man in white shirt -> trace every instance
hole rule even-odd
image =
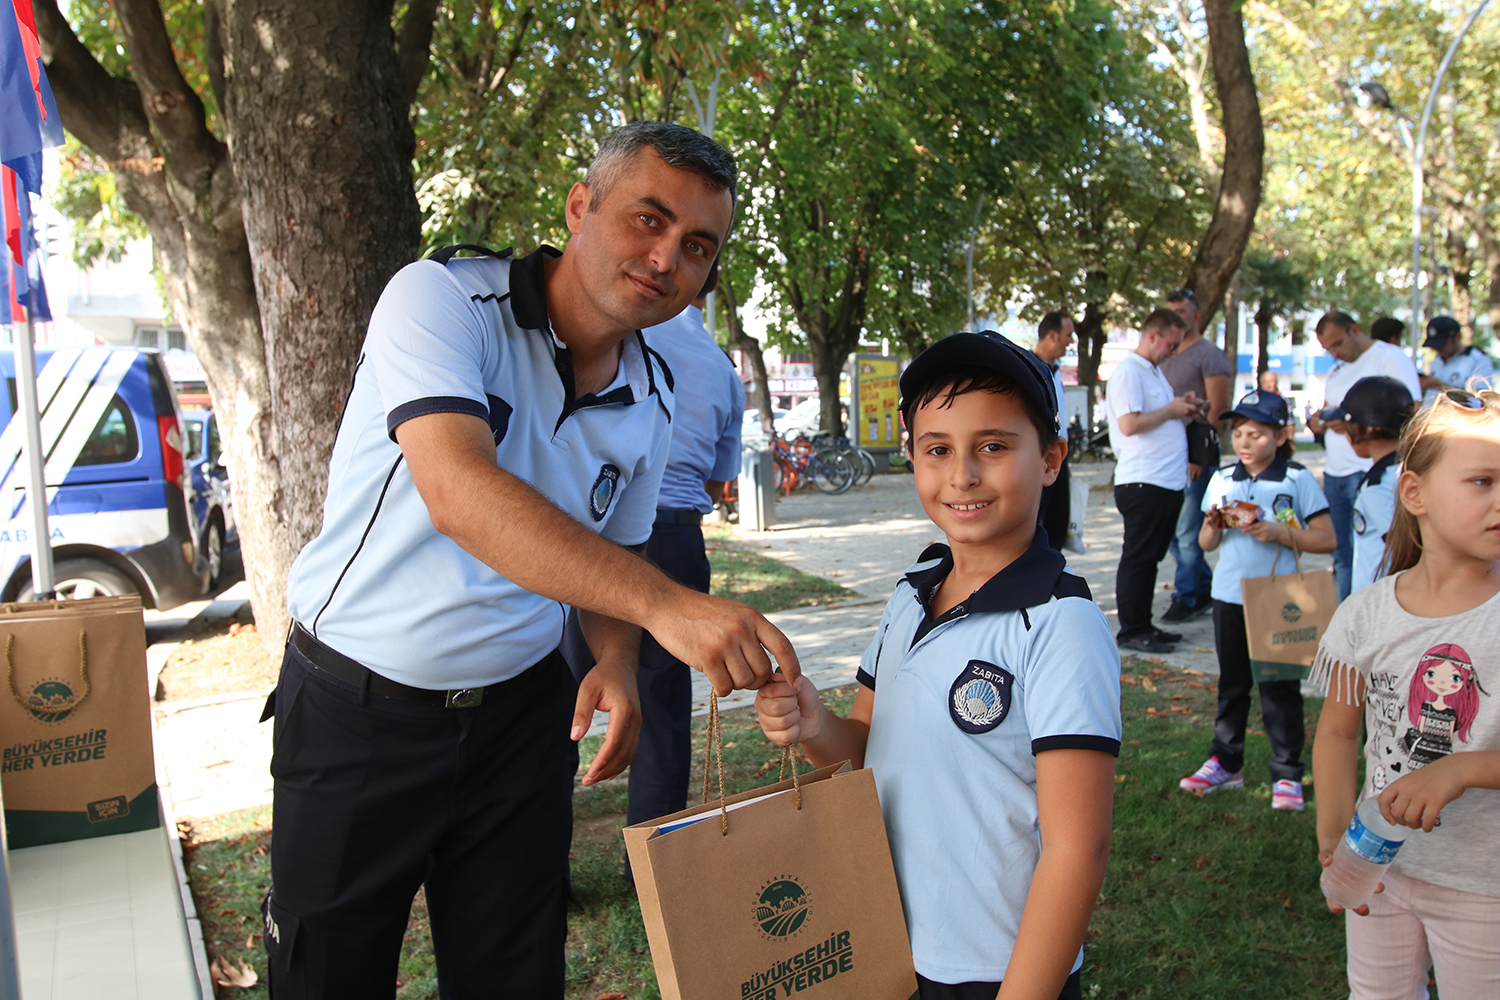
[[[1470,379],[1476,377],[1488,378],[1493,376],[1494,366],[1492,359],[1480,349],[1472,345],[1465,347],[1461,335],[1461,325],[1451,316],[1438,316],[1427,322],[1427,336],[1421,347],[1436,351],[1436,356],[1429,365],[1429,373],[1418,376],[1425,393],[1424,402],[1430,402],[1444,389],[1465,389]]]
[[[1063,419],[1064,388],[1060,372],[1060,361],[1074,340],[1074,324],[1072,318],[1062,311],[1054,311],[1046,314],[1039,324],[1037,345],[1032,351],[1048,368],[1051,373],[1058,402],[1059,426],[1066,435],[1066,425]],[[1066,455],[1056,480],[1042,491],[1039,517],[1041,525],[1047,533],[1049,546],[1061,552],[1067,539],[1071,515],[1071,499],[1069,465]]]
[[[1203,401],[1191,391],[1177,397],[1158,366],[1176,351],[1186,333],[1183,321],[1176,312],[1163,308],[1153,311],[1143,324],[1140,345],[1118,365],[1108,382],[1106,407],[1111,446],[1116,456],[1114,495],[1124,522],[1124,535],[1116,585],[1119,626],[1116,639],[1121,649],[1145,653],[1172,652],[1181,635],[1159,631],[1151,621],[1151,604],[1158,566],[1173,538],[1189,477],[1185,424],[1201,413]]]
[[[1322,348],[1337,360],[1328,376],[1325,387],[1325,408],[1340,407],[1348,390],[1360,379],[1373,376],[1388,376],[1404,383],[1416,399],[1421,393],[1417,370],[1409,357],[1396,345],[1371,339],[1346,313],[1332,311],[1320,318],[1315,329]],[[1361,480],[1373,463],[1356,455],[1340,420],[1324,421],[1319,413],[1309,419],[1309,429],[1315,434],[1324,433],[1327,452],[1323,483],[1337,540],[1334,561],[1340,601],[1350,594],[1352,575],[1354,503]]]

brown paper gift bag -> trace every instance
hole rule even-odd
[[[1298,551],[1293,547],[1295,574],[1276,575],[1276,566],[1280,553],[1279,545],[1270,576],[1243,579],[1242,586],[1245,621],[1253,677],[1257,682],[1304,679],[1308,676],[1322,636],[1328,627],[1337,604],[1337,584],[1333,571],[1302,573]]]
[[[139,596],[129,596],[0,605],[0,645],[6,660],[6,687],[0,695],[0,767],[9,847],[16,848],[155,828],[159,823],[145,652],[145,634]]]
[[[910,948],[885,829],[871,771],[851,771],[847,762],[815,770],[792,779],[726,798],[722,795],[722,753],[719,749],[720,801],[626,828],[624,834],[663,1000],[769,1000],[797,996],[812,1000],[908,1000],[917,989]],[[709,747],[719,744],[716,699],[711,698]]]

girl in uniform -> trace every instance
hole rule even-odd
[[[1371,902],[1346,917],[1348,972],[1352,1000],[1412,1000],[1426,996],[1430,968],[1445,1000],[1491,1000],[1500,995],[1500,806],[1500,549],[1500,393],[1447,390],[1414,417],[1401,434],[1396,514],[1388,537],[1389,575],[1355,593],[1338,609],[1321,643],[1312,679],[1329,687],[1314,746],[1320,860],[1326,867],[1360,800],[1376,795],[1385,820],[1425,831],[1407,837]],[[1356,762],[1363,728],[1365,777],[1361,786]]]
[[[1245,785],[1242,772],[1246,729],[1254,679],[1249,653],[1241,586],[1242,579],[1271,575],[1279,557],[1291,563],[1282,546],[1313,553],[1333,552],[1336,542],[1326,498],[1311,473],[1291,460],[1291,418],[1285,398],[1269,391],[1254,391],[1242,397],[1234,409],[1220,418],[1233,420],[1232,441],[1239,463],[1215,473],[1206,489],[1200,543],[1205,552],[1223,548],[1212,581],[1215,640],[1220,667],[1218,711],[1210,758],[1193,774],[1181,780],[1180,787],[1201,794]],[[1304,807],[1301,754],[1305,743],[1300,679],[1259,682],[1265,731],[1271,742],[1272,808],[1299,811]]]

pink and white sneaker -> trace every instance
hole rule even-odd
[[[1289,780],[1278,780],[1273,784],[1272,799],[1272,808],[1277,810],[1294,811],[1303,811],[1305,803],[1302,786],[1300,782]]]
[[[1184,778],[1179,783],[1180,788],[1202,795],[1219,790],[1228,789],[1242,789],[1244,785],[1242,772],[1229,773],[1222,765],[1216,756],[1211,756],[1194,774]]]

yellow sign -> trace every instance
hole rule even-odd
[[[858,409],[855,430],[857,445],[868,448],[896,448],[900,446],[899,385],[899,361],[894,358],[860,358],[857,362],[858,386],[857,397]]]

